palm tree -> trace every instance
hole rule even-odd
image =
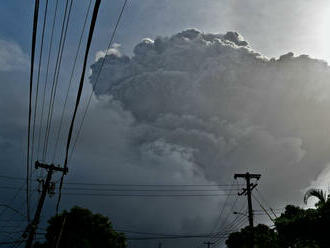
[[[314,205],[318,206],[321,206],[325,204],[329,198],[329,197],[326,193],[326,192],[320,189],[316,189],[312,188],[305,193],[304,198],[304,203],[307,204],[309,198],[313,196],[314,197],[318,198],[319,202]]]

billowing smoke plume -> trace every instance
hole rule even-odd
[[[117,145],[99,148],[105,150],[110,157],[127,168],[134,167],[134,177],[150,182],[192,183],[211,182],[216,183],[231,182],[234,173],[250,171],[263,174],[259,187],[271,198],[271,204],[276,207],[289,203],[301,203],[303,190],[316,178],[329,162],[330,156],[330,70],[325,62],[303,55],[296,57],[290,52],[276,59],[269,59],[252,49],[242,36],[234,32],[223,34],[208,34],[192,29],[171,36],[144,40],[136,46],[132,57],[121,54],[117,46],[107,53],[106,57],[100,57],[92,67],[91,84],[98,80],[94,92],[102,106],[102,115],[112,124],[99,129],[105,131],[101,137],[119,141]],[[197,209],[191,211],[190,217],[207,206],[200,203]],[[104,58],[106,62],[98,79],[98,71]],[[187,214],[188,202],[179,212]],[[206,213],[199,214],[205,217]],[[169,216],[163,218],[168,220]]]

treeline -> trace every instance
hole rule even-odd
[[[312,189],[305,194],[304,200],[306,204],[311,196],[319,198],[315,206],[315,209],[304,209],[297,206],[290,205],[286,206],[284,213],[279,217],[274,220],[274,229],[261,224],[253,228],[247,227],[238,232],[231,233],[226,241],[227,247],[230,248],[250,248],[252,243],[254,248],[330,248],[330,198],[322,190]]]

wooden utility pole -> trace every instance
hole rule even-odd
[[[48,170],[47,174],[46,181],[43,183],[41,195],[38,204],[34,217],[31,223],[29,223],[23,235],[23,237],[28,237],[25,248],[30,248],[32,247],[33,239],[39,223],[41,213],[47,193],[50,193],[50,187],[52,175],[54,171],[58,171],[62,172],[66,174],[67,173],[67,169],[62,168],[58,166],[53,165],[53,164],[49,165],[41,163],[40,164],[37,160],[35,163],[35,168],[38,169],[39,167]]]
[[[208,248],[212,247],[210,246],[216,243],[212,242],[208,241],[209,242],[205,242],[203,243],[207,245],[207,248]]]
[[[253,220],[253,211],[251,195],[252,190],[258,185],[250,183],[251,179],[255,179],[259,180],[261,176],[260,174],[251,174],[248,172],[244,174],[235,174],[233,179],[242,178],[246,180],[246,186],[241,193],[237,193],[240,195],[247,195],[248,205],[248,213],[249,225],[251,229],[251,234],[250,247],[253,247],[253,229],[254,225]]]

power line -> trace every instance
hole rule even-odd
[[[69,11],[68,10],[69,0],[66,0],[65,8],[64,13],[63,20],[61,28],[60,40],[58,48],[57,56],[55,65],[55,69],[53,75],[53,79],[50,97],[48,110],[47,119],[45,142],[45,158],[47,153],[50,133],[52,120],[53,116],[54,106],[57,88],[58,78],[59,73],[61,65],[63,52],[66,39],[67,30],[67,26],[70,18],[72,3],[73,0],[71,0],[70,4]]]
[[[98,186],[104,186],[133,187],[227,187],[225,188],[234,186],[232,185],[234,184],[130,184],[102,183],[92,183],[72,182],[67,182],[63,184],[66,185],[79,185]],[[0,175],[0,179],[1,178],[12,180],[25,180],[24,178],[20,177],[16,177],[4,175]],[[236,185],[240,186],[243,184],[238,184]]]
[[[68,87],[65,98],[64,104],[62,110],[58,131],[55,145],[54,158],[57,150],[57,147],[59,140],[62,128],[64,117],[64,115],[68,99],[69,93],[72,83],[74,72],[75,70],[78,57],[82,41],[86,25],[91,6],[92,0],[89,0],[89,2],[85,17],[78,44],[77,50],[75,56],[73,65],[69,81]]]
[[[64,34],[64,35],[61,52],[59,65],[56,77],[54,94],[53,99],[52,105],[51,120],[52,122],[52,119],[54,111],[54,107],[56,95],[58,83],[58,80],[60,72],[61,67],[64,48],[66,40],[68,27],[70,19],[72,6],[74,0],[71,0],[67,18],[66,23]],[[55,146],[52,161],[53,164],[55,159],[58,143],[56,141]]]
[[[180,236],[167,236],[151,237],[127,237],[127,240],[152,240],[169,239],[183,239],[200,238],[206,237],[208,236],[198,235],[184,235]],[[226,234],[221,234],[224,235],[228,235]]]
[[[35,102],[34,111],[33,126],[32,137],[31,150],[30,169],[30,178],[32,175],[31,176],[32,171],[32,164],[34,153],[35,130],[36,121],[38,106],[38,102],[39,88],[40,78],[41,66],[43,50],[44,42],[44,37],[46,24],[48,8],[48,0],[46,0],[44,12],[43,25],[42,30],[40,50],[38,67],[37,80],[36,87]]]
[[[221,209],[220,214],[217,220],[216,221],[214,226],[211,232],[214,232],[221,221],[222,217],[223,214],[228,200],[229,200],[229,195],[228,195]],[[232,186],[233,188],[234,183],[233,181]]]
[[[69,187],[65,187],[62,189],[69,190],[88,191],[114,191],[127,192],[213,192],[211,191],[220,192],[227,191],[229,190],[227,188],[226,190],[220,189],[120,189],[116,188],[112,189],[106,188],[83,188]],[[232,193],[232,190],[230,190],[229,189],[230,193]]]
[[[256,191],[260,197],[263,202],[268,206],[270,210],[273,214],[275,217],[276,219],[277,217],[277,216],[273,208],[270,207],[270,206],[265,199],[261,193],[257,188]]]
[[[229,234],[230,235],[232,232],[237,231],[241,228],[246,225],[248,221],[247,220],[243,218],[244,219],[242,219],[235,224],[229,232],[227,236],[219,238],[215,243],[218,244],[222,245],[225,241]]]
[[[227,215],[227,219],[226,217],[224,221],[222,221],[222,217],[228,201],[230,195],[228,195],[223,205],[222,206],[219,217],[217,219],[214,226],[213,225],[212,233],[214,233],[218,225],[222,222],[225,224],[229,215]],[[221,232],[222,231],[220,231],[215,234],[210,236],[208,242],[210,242],[217,238]],[[231,208],[232,210],[235,204],[236,204],[237,198],[237,196],[233,203]],[[234,186],[234,184],[236,183],[232,182],[231,193],[233,192]],[[201,247],[201,244],[200,246],[197,247]],[[231,194],[234,195],[236,194]]]
[[[233,230],[232,229],[232,228],[242,222],[242,220],[245,221],[246,216],[238,215],[233,219],[234,220],[226,225],[226,222],[222,222],[224,223],[222,230],[221,228],[222,232]],[[222,237],[220,238],[216,235],[210,239],[216,243],[222,242],[221,241],[226,237]],[[246,206],[246,204],[243,204],[239,211],[242,211]],[[220,233],[221,233],[221,231],[217,232]],[[232,207],[231,212],[233,208],[234,207]]]
[[[262,209],[272,222],[274,223],[274,220],[267,211],[261,203],[256,197],[253,193],[252,196],[253,197],[256,202],[257,200],[257,202]]]
[[[120,13],[117,19],[117,21],[109,41],[106,51],[104,59],[103,59],[94,84],[93,87],[94,90],[96,88],[98,81],[100,75],[105,62],[107,52],[110,48],[111,47],[116,33],[119,26],[120,22],[121,19],[127,4],[128,0],[125,0]],[[78,141],[79,136],[84,122],[90,105],[93,93],[93,90],[92,90],[90,95],[88,99],[87,105],[84,112],[82,120],[80,123],[75,140],[74,141],[73,146],[71,151],[70,160],[71,160],[73,154]]]
[[[214,232],[217,227],[221,222],[222,216],[226,207],[226,204],[229,198],[229,194],[225,202],[222,207],[219,217],[216,223],[212,232]],[[230,211],[234,208],[234,204],[236,204],[237,199],[237,195],[233,205],[232,206],[232,207]],[[226,219],[223,223],[225,224],[229,215],[228,214]],[[234,187],[234,183],[233,181],[233,185]],[[233,187],[232,188],[233,190]]]
[[[64,169],[67,170],[68,156],[72,135],[72,133],[78,108],[80,101],[81,96],[84,82],[86,68],[89,51],[93,35],[99,9],[101,2],[101,0],[96,0],[94,6],[94,8],[90,26],[84,58],[82,71],[78,90],[77,94],[76,101],[72,118],[68,134],[67,143],[65,152]],[[61,178],[60,185],[59,195],[57,204],[56,209],[58,213],[58,210],[61,198],[61,189],[63,185],[63,182],[65,173],[63,173]]]
[[[58,4],[58,0],[56,0],[54,12],[54,17],[53,19],[51,32],[50,41],[48,52],[48,56],[46,69],[46,73],[44,86],[43,93],[42,105],[41,114],[39,125],[39,129],[38,146],[38,154],[40,149],[42,131],[44,110],[46,94],[46,90],[47,88],[49,71],[50,61],[51,54],[53,45],[53,39],[55,27],[56,20],[57,14]],[[43,146],[42,156],[42,160],[45,160],[45,143]],[[45,139],[46,137],[46,129],[45,131]]]
[[[29,101],[28,122],[28,127],[27,154],[27,158],[26,162],[27,170],[26,183],[27,187],[26,191],[27,213],[27,218],[29,221],[30,217],[30,211],[29,184],[29,180],[30,170],[29,166],[30,152],[30,132],[31,126],[32,104],[32,99],[33,77],[34,66],[35,50],[36,43],[37,27],[38,22],[39,4],[39,0],[35,0],[34,17],[33,23],[32,42],[31,56],[30,75],[30,80]]]
[[[91,196],[118,197],[175,197],[209,197],[222,196],[226,196],[229,194],[106,194],[86,193],[78,193],[68,192],[70,193],[64,192],[63,195],[83,196]]]
[[[117,232],[129,233],[145,235],[162,236],[167,236],[171,237],[176,236],[180,237],[183,236],[196,236],[207,237],[213,234],[211,233],[201,233],[193,234],[183,233],[179,234],[167,233],[161,233],[149,232],[145,232],[133,230],[120,229],[116,229]]]
[[[129,189],[109,188],[85,188],[67,187],[62,188],[65,190],[82,191],[104,191],[123,192],[224,192],[229,190],[225,190],[217,189],[218,190],[210,189],[212,190],[204,189]],[[0,190],[4,190],[11,189],[16,190],[19,188],[12,186],[2,186],[1,185]],[[223,194],[230,195],[234,195],[236,194],[231,194],[232,191],[230,191],[229,194],[225,193]]]
[[[73,185],[91,185],[104,186],[114,186],[133,187],[230,187],[233,185],[227,184],[217,184],[213,185],[209,184],[128,184],[102,183],[87,183],[73,182],[69,182],[64,184]]]
[[[224,228],[224,230],[231,233],[239,228],[247,222],[246,217],[247,216],[241,215],[237,215],[231,223],[227,224]],[[220,237],[215,240],[216,245],[217,244],[224,241],[226,237]],[[246,204],[245,204],[241,207],[240,211],[246,207]]]

